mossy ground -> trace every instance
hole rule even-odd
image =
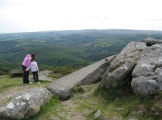
[[[95,118],[93,117],[97,110],[101,109],[101,116],[98,118],[96,120],[128,120],[131,118],[135,118],[139,120],[160,120],[162,119],[161,115],[162,111],[162,93],[160,92],[153,98],[152,99],[144,100],[139,99],[133,92],[132,88],[131,88],[130,84],[127,85],[117,89],[104,89],[98,88],[98,82],[97,84],[93,84],[75,87],[73,96],[68,100],[66,101],[60,101],[57,96],[53,96],[49,102],[41,108],[40,112],[34,116],[28,117],[30,118],[26,118],[23,120],[95,120]],[[4,97],[0,97],[0,106],[4,105],[6,103],[10,100],[12,95],[17,91],[24,89],[29,89],[29,88],[38,86],[47,87],[50,83],[49,81],[45,82],[41,80],[41,84],[22,84],[22,79],[21,77],[15,78],[11,78],[7,75],[2,75],[4,76],[0,76],[0,95]]]

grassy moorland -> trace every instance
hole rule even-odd
[[[97,84],[93,84],[81,86],[77,86],[73,88],[73,95],[69,100],[65,101],[60,101],[57,96],[53,96],[50,101],[46,105],[42,106],[40,112],[37,114],[28,118],[23,119],[26,120],[28,119],[33,120],[77,120],[75,119],[82,120],[95,120],[94,115],[99,109],[101,112],[101,116],[98,118],[96,120],[108,120],[106,119],[115,120],[128,120],[132,118],[140,120],[161,120],[162,118],[160,115],[162,111],[162,105],[161,107],[162,101],[162,94],[160,93],[156,95],[154,99],[145,100],[141,101],[133,92],[130,86],[130,85],[123,86],[122,88],[116,89],[99,89],[98,86],[99,83],[95,83]],[[47,87],[50,82],[41,81],[41,84],[22,84],[22,78],[20,77],[15,78],[11,78],[7,75],[2,75],[4,76],[0,76],[0,96],[4,96],[0,98],[0,106],[2,106],[8,102],[10,100],[12,95],[16,92],[20,90],[27,89],[34,87]]]
[[[74,71],[94,62],[115,54],[118,54],[129,42],[134,41],[140,41],[145,38],[152,37],[158,39],[162,39],[162,33],[159,31],[147,31],[125,30],[82,30],[80,31],[50,31],[44,32],[22,33],[0,34],[0,97],[0,106],[6,104],[11,98],[14,93],[20,90],[27,89],[34,87],[46,87],[51,83],[48,81],[41,81],[41,84],[32,84],[26,85],[22,84],[22,78],[18,77],[14,78],[9,78],[8,72],[12,69],[21,69],[21,63],[26,54],[31,53],[36,53],[36,60],[38,63],[40,70],[51,70],[55,73],[49,77],[58,78],[57,74],[65,75],[69,74]],[[125,86],[119,89],[99,89],[98,84],[93,84],[81,86],[77,86],[73,88],[73,96],[69,100],[65,101],[60,101],[57,96],[53,96],[51,100],[46,105],[42,107],[39,113],[34,116],[24,119],[33,120],[94,120],[94,115],[96,111],[101,110],[101,116],[95,120],[128,120],[134,119],[143,120],[162,120],[161,114],[162,112],[162,93],[157,94],[154,99],[145,100],[141,101],[133,92],[130,85]]]

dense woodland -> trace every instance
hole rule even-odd
[[[134,41],[140,41],[145,38],[152,37],[158,39],[162,39],[162,31],[150,31],[128,30],[115,30],[83,30],[61,31],[50,31],[40,32],[18,33],[10,33],[0,34],[0,74],[7,73],[10,69],[14,69],[16,68],[21,69],[21,63],[26,55],[26,54],[31,53],[36,53],[36,60],[41,70],[42,69],[57,69],[61,67],[68,68],[72,68],[76,69],[85,66],[94,62],[115,54],[118,54],[129,42]]]

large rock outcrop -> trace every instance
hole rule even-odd
[[[110,64],[107,70],[104,74],[101,81],[100,86],[100,87],[109,88],[116,88],[120,87],[129,82],[131,82],[131,85],[135,94],[139,96],[141,98],[146,98],[150,96],[153,96],[158,93],[158,91],[162,90],[162,41],[159,41],[153,38],[148,38],[143,40],[141,41],[143,42],[130,42],[116,57]]]
[[[100,80],[101,80],[99,87],[104,88],[118,88],[128,83],[131,83],[131,85],[134,91],[134,93],[141,97],[145,97],[154,95],[160,90],[162,90],[162,46],[161,44],[162,42],[152,38],[149,38],[142,40],[142,42],[130,42],[118,55],[109,57],[109,61],[104,61],[102,60],[86,67],[79,70],[69,75],[52,82],[48,87],[50,91],[54,94],[58,95],[60,99],[67,99],[71,96],[72,92],[72,88],[76,85],[87,84],[96,82]]]
[[[108,68],[104,74],[101,81],[100,87],[107,88],[115,88],[123,86],[123,85],[132,80],[132,75],[131,75],[134,68],[139,58],[139,56],[143,50],[147,47],[145,43],[141,42],[130,42],[116,57],[110,64]]]
[[[40,106],[41,106],[48,102],[52,96],[51,92],[49,91],[45,88],[39,87],[35,87],[37,88],[33,88],[26,90],[20,91],[14,95],[7,105],[4,106],[0,108],[0,119],[3,120],[20,119],[30,116],[32,116],[40,111]]]
[[[162,90],[162,46],[161,44],[157,44],[150,47],[148,47],[142,52],[135,68],[133,71],[132,75],[133,77],[132,82],[131,84],[133,89],[135,93],[136,94],[141,97],[145,97],[150,96],[156,94],[158,90]]]

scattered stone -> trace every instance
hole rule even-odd
[[[123,110],[123,108],[115,108],[115,110],[119,111]]]
[[[139,119],[133,118],[128,119],[131,120],[137,120]]]
[[[23,76],[23,71],[18,69],[14,69],[10,71],[10,77],[19,77]]]
[[[95,119],[100,118],[101,114],[101,110],[100,109],[98,110],[97,111],[94,115]]]

